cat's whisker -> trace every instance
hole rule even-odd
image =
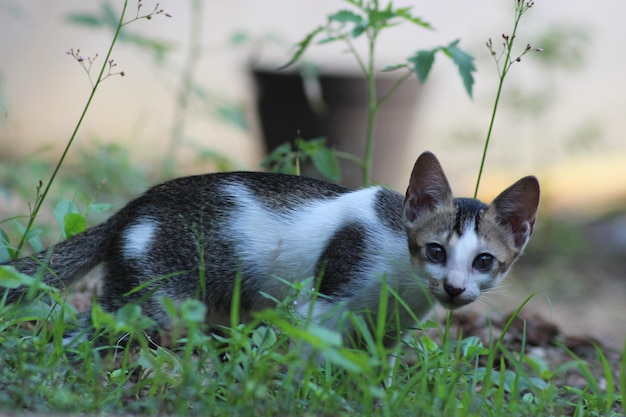
[[[484,307],[490,307],[490,305],[494,303],[494,300],[492,298],[482,295],[477,301],[477,303]]]
[[[498,311],[501,310],[502,306],[500,302],[496,300],[492,299],[488,297],[481,297],[477,302],[486,310],[487,314],[490,314]]]
[[[508,294],[508,290],[507,292],[506,289],[496,288],[495,289],[491,289],[486,291],[481,292],[481,296],[484,296],[485,294],[494,295]]]
[[[480,291],[482,295],[487,294],[507,294],[510,286],[511,288],[513,284],[504,284],[506,285],[501,285]]]
[[[490,308],[501,307],[502,305],[501,301],[495,299],[488,296],[482,296],[479,300],[480,303],[484,306]]]

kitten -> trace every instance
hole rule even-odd
[[[383,280],[389,287],[387,304],[385,345],[392,345],[403,333],[429,314],[436,302],[451,310],[472,303],[481,293],[497,285],[521,253],[532,232],[539,200],[539,184],[535,177],[526,176],[505,190],[488,206],[475,199],[454,198],[441,166],[433,153],[425,152],[416,160],[405,195],[377,186],[354,191],[329,183],[303,177],[278,174],[242,172],[220,173],[180,178],[153,187],[104,222],[41,253],[6,263],[23,273],[34,276],[44,268],[43,282],[56,287],[68,286],[100,263],[105,264],[98,300],[104,309],[113,312],[127,303],[140,302],[144,312],[162,326],[168,325],[168,316],[158,299],[163,296],[179,302],[189,298],[200,298],[208,308],[207,320],[211,324],[228,324],[236,276],[241,279],[241,316],[275,305],[263,292],[280,301],[294,291],[288,282],[307,281],[320,295],[314,301],[304,296],[295,303],[296,311],[304,317],[312,311],[312,319],[330,328],[342,328],[346,340],[356,340],[350,326],[338,323],[346,310],[364,315],[372,327],[376,323]],[[14,302],[24,294],[24,288],[8,289],[8,302]],[[130,291],[145,284],[141,291]]]

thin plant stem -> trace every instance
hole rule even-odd
[[[514,27],[511,35],[506,42],[506,55],[502,69],[500,72],[498,60],[496,58],[496,63],[499,73],[499,82],[487,134],[483,150],[474,192],[474,198],[477,197],[479,187],[489,146],[498,107],[505,78],[512,64],[511,57],[512,50],[519,22],[523,14],[528,9],[520,0],[515,0],[515,18]]]
[[[369,35],[369,52],[368,69],[366,74],[368,86],[368,116],[366,136],[366,144],[363,162],[364,162],[362,170],[363,174],[363,184],[364,186],[369,184],[371,180],[371,175],[373,163],[374,139],[375,121],[378,109],[376,93],[374,61],[375,44],[377,32],[375,31]]]
[[[368,72],[368,68],[365,64],[363,60],[352,42],[351,42],[349,37],[345,36],[341,38],[347,43],[345,44],[347,44],[351,54],[353,55],[363,74],[367,76]]]
[[[368,103],[368,118],[366,134],[366,145],[365,152],[362,159],[355,157],[350,157],[346,154],[338,155],[336,151],[336,155],[356,163],[361,168],[363,185],[367,185],[370,181],[373,162],[374,131],[375,121],[378,105],[376,96],[374,66],[374,50],[376,35],[375,32],[368,35],[369,45],[368,62],[366,64],[348,37],[343,38],[347,45],[351,53],[355,58],[359,67],[365,76],[367,81]]]
[[[404,82],[414,74],[413,70],[408,70],[402,77],[397,80],[394,84],[383,96],[378,102],[377,105],[379,108],[383,106],[388,99],[395,93]]]
[[[93,86],[90,94],[71,136],[60,158],[56,165],[50,178],[43,192],[38,196],[35,204],[31,212],[27,226],[16,249],[15,256],[17,258],[23,247],[40,209],[47,196],[66,157],[76,137],[78,131],[84,119],[99,86],[103,79],[104,72],[109,64],[110,57],[115,44],[122,27],[128,3],[128,0],[125,0],[123,6],[119,21],[112,41],[110,45],[100,71],[96,82]]]
[[[360,158],[359,157],[348,152],[338,151],[340,150],[334,150],[334,153],[336,157],[353,163],[357,165],[362,168],[364,164],[364,161]]]
[[[500,75],[498,87],[492,111],[491,117],[485,142],[483,149],[478,175],[475,188],[473,197],[477,198],[478,191],[483,172],[488,148],[489,148],[490,141],[495,119],[498,107],[502,89],[504,81],[504,72]]]

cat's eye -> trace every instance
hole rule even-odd
[[[445,263],[446,259],[446,253],[444,248],[440,244],[434,243],[429,243],[426,247],[426,253],[427,257],[431,262],[439,264]]]
[[[475,258],[473,262],[473,268],[481,272],[489,272],[493,267],[495,263],[495,259],[494,256],[486,253],[482,253]]]

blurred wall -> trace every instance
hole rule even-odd
[[[626,3],[619,0],[606,0],[593,6],[581,0],[539,0],[523,18],[518,35],[520,51],[528,42],[545,50],[546,58],[531,53],[514,66],[509,74],[488,157],[483,193],[486,197],[516,176],[531,172],[539,174],[552,207],[581,207],[592,201],[612,201],[626,196],[626,183],[613,180],[624,177],[626,164],[626,141],[622,138],[626,101],[626,84],[622,75],[626,58],[621,20],[626,12]],[[108,30],[68,24],[68,13],[98,13],[102,2],[71,0],[0,0],[0,97],[8,113],[0,116],[0,155],[24,155],[53,144],[43,155],[56,159],[76,123],[91,88],[85,73],[65,51],[79,48],[84,56],[100,55],[96,65],[102,62],[112,35]],[[397,6],[410,5],[438,30],[431,32],[404,24],[383,34],[378,48],[380,65],[401,61],[416,50],[441,45],[460,37],[460,46],[475,56],[478,70],[473,101],[468,98],[452,63],[438,56],[412,124],[414,140],[397,167],[396,188],[402,189],[416,155],[426,148],[439,154],[458,191],[471,193],[497,84],[497,74],[484,42],[491,37],[497,45],[502,34],[512,31],[513,1],[491,0],[476,2],[450,1],[396,1]],[[251,58],[274,66],[289,58],[289,46],[323,21],[329,12],[349,6],[337,0],[296,1],[290,0],[201,0],[201,43],[204,50],[195,75],[215,102],[243,103],[250,126],[248,130],[236,128],[207,109],[194,109],[186,119],[185,138],[231,157],[239,168],[256,169],[262,153],[252,102],[253,92],[247,70]],[[148,163],[166,152],[176,106],[177,67],[184,64],[189,44],[192,1],[160,1],[160,7],[173,16],[138,21],[126,27],[129,32],[169,42],[175,47],[167,56],[172,66],[158,69],[149,53],[120,42],[112,53],[118,68],[126,77],[112,77],[102,84],[79,134],[77,146],[84,146],[93,140],[122,142],[132,148],[137,164]],[[305,58],[321,63],[322,68],[337,67],[354,68],[354,63],[339,45],[315,46]],[[256,40],[233,46],[228,40],[239,30]],[[187,171],[212,170],[208,163],[188,167]],[[129,17],[135,13],[136,2],[129,1]],[[146,0],[142,11],[149,11],[155,4]],[[283,42],[258,42],[270,36]]]

